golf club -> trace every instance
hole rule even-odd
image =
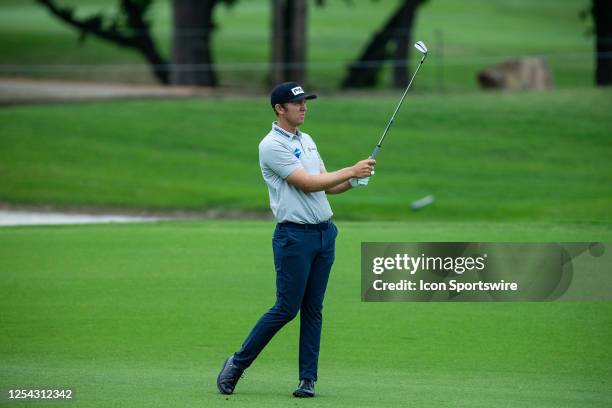
[[[386,126],[382,135],[371,156],[369,156],[374,160],[378,154],[384,140],[395,118],[395,117],[399,110],[415,77],[428,54],[428,50],[426,46],[422,41],[418,41],[413,46],[423,54],[421,59],[399,102],[390,120]]]
[[[404,92],[390,120],[386,126],[383,133],[370,158],[374,160],[377,156],[384,140],[395,118],[395,117],[399,110],[415,77],[428,54],[428,49],[423,41],[417,41],[413,46],[423,54],[421,59]],[[365,177],[357,180],[360,185],[367,185],[367,181]],[[372,176],[374,173],[372,171]]]

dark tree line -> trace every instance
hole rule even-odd
[[[163,84],[218,86],[211,43],[216,26],[213,17],[214,9],[221,4],[232,6],[238,0],[172,0],[173,22],[171,61],[161,55],[151,33],[151,23],[147,16],[154,0],[118,0],[119,12],[112,17],[101,13],[82,18],[77,17],[74,8],[62,6],[55,0],[35,0],[56,17],[77,30],[82,42],[90,35],[139,52],[150,66],[154,77]],[[358,58],[349,65],[341,86],[348,88],[373,87],[377,82],[381,69],[389,60],[393,60],[393,83],[397,88],[406,86],[408,79],[407,71],[411,39],[411,33],[418,7],[428,0],[402,0],[380,30],[374,33],[361,52]],[[308,0],[270,0],[272,9],[272,47],[270,81],[274,83],[289,80],[306,81],[306,69]],[[612,0],[592,0],[590,10],[594,23],[596,66],[595,81],[598,86],[612,85]],[[324,6],[327,0],[314,0],[317,5]]]
[[[77,17],[74,8],[62,6],[55,0],[36,0],[52,14],[78,31],[82,40],[92,36],[132,49],[141,54],[150,66],[153,74],[161,84],[218,86],[211,43],[216,26],[213,19],[213,11],[219,4],[232,5],[238,0],[172,0],[172,49],[170,60],[162,56],[151,34],[151,23],[147,16],[154,0],[118,0],[119,12],[112,17],[101,13],[82,18]],[[417,7],[425,0],[403,0],[382,29],[375,33],[357,60],[350,65],[343,87],[365,87],[374,85],[385,60],[394,59],[394,85],[403,87],[407,82],[407,62],[409,54],[410,33]],[[274,83],[290,80],[306,81],[306,68],[308,0],[271,0],[272,14],[272,47],[270,81]],[[319,7],[325,4],[326,0],[314,0]]]

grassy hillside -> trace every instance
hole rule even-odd
[[[612,97],[611,92],[578,90],[544,93],[486,94],[463,96],[411,96],[401,112],[378,159],[377,173],[367,188],[331,198],[337,217],[357,219],[459,219],[464,220],[523,219],[553,221],[611,222],[612,195],[612,145],[609,138],[612,122],[608,110]],[[200,100],[96,103],[76,105],[13,107],[0,110],[0,201],[24,204],[166,209],[219,209],[268,211],[267,192],[258,168],[257,143],[268,131],[273,116],[265,98],[221,99]],[[347,166],[370,154],[395,104],[396,98],[324,98],[310,103],[307,122],[303,129],[314,136],[329,170]],[[431,193],[438,201],[422,213],[414,215],[408,211],[409,202]]]
[[[536,1],[474,0],[459,2],[452,0],[430,0],[419,12],[413,37],[425,40],[431,50],[428,66],[429,75],[418,79],[418,89],[476,89],[476,72],[486,66],[511,57],[529,55],[544,55],[550,64],[557,84],[561,87],[590,86],[593,82],[593,39],[586,35],[588,24],[579,18],[579,13],[590,5],[589,0],[540,0]],[[141,82],[151,81],[151,76],[139,55],[90,37],[83,45],[78,43],[76,33],[48,15],[46,11],[32,1],[4,0],[0,4],[0,46],[3,50],[0,61],[2,71],[38,76]],[[398,4],[395,0],[353,2],[331,1],[323,8],[311,6],[308,33],[309,81],[320,88],[337,87],[345,73],[346,65],[358,56],[372,33],[381,27]],[[268,0],[239,1],[231,9],[221,5],[215,12],[218,28],[213,41],[215,58],[219,66],[221,80],[224,85],[256,88],[267,87],[265,81],[270,52],[269,46],[270,8]],[[168,56],[171,36],[169,1],[157,0],[151,15],[156,39],[163,54]],[[62,0],[61,4],[76,5],[81,17],[104,9],[108,14],[113,11],[115,2],[96,0]],[[5,66],[12,64],[33,64],[26,70]],[[388,82],[388,69],[382,82]],[[47,64],[60,64],[64,67],[51,66]]]
[[[218,394],[214,382],[223,359],[238,348],[255,321],[274,302],[274,277],[270,244],[272,222],[215,222],[88,226],[0,228],[0,331],[0,388],[50,385],[75,388],[78,407],[128,406],[132,407],[207,406],[285,407],[305,404],[289,396],[297,383],[297,321],[292,322],[275,337],[229,398]],[[612,397],[609,385],[612,380],[610,345],[612,338],[612,303],[360,303],[359,245],[361,241],[450,241],[611,240],[610,230],[604,227],[487,223],[365,223],[341,222],[335,262],[326,298],[317,399],[306,404],[320,407],[403,407],[407,404],[422,407],[607,407]]]

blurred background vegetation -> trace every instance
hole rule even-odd
[[[511,58],[526,56],[544,56],[551,66],[556,86],[563,88],[590,86],[594,83],[594,50],[593,23],[589,11],[592,3],[587,0],[569,0],[561,2],[553,0],[472,0],[459,2],[452,0],[429,0],[416,8],[412,38],[425,40],[432,51],[427,65],[431,74],[415,83],[415,90],[430,91],[461,91],[477,89],[476,73],[484,67]],[[90,34],[81,42],[79,32],[50,14],[45,7],[35,1],[3,0],[0,6],[0,41],[3,51],[0,57],[0,72],[5,75],[148,83],[156,82],[143,58],[137,51],[121,47]],[[308,1],[306,36],[306,79],[311,88],[338,90],[350,64],[357,59],[367,44],[402,3],[395,0],[361,1],[334,0],[323,2]],[[221,87],[260,90],[269,88],[272,47],[272,2],[267,0],[217,1],[213,10],[212,57]],[[150,22],[152,37],[162,58],[171,59],[172,32],[172,3],[167,0],[156,0],[151,2],[146,15]],[[108,25],[119,12],[119,2],[96,0],[57,0],[60,6],[74,9],[76,20],[99,15],[105,16]],[[391,82],[391,63],[384,63],[378,88],[387,88]],[[185,38],[202,36],[199,30],[182,29],[181,34]]]

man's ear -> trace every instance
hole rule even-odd
[[[284,107],[282,104],[275,104],[274,108],[277,113],[277,114],[284,113],[285,108]]]

